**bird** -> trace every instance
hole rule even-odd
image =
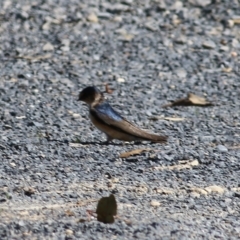
[[[167,136],[163,136],[155,134],[149,133],[136,126],[121,116],[122,115],[112,108],[108,101],[104,98],[104,94],[95,86],[88,86],[82,90],[79,94],[78,101],[83,101],[88,105],[89,109],[89,115],[90,119],[95,127],[106,134],[107,140],[103,143],[109,144],[112,140],[117,139],[117,140],[130,142],[135,141],[139,142],[142,141],[147,141],[161,143],[165,143],[167,140]]]

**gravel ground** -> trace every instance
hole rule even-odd
[[[240,112],[240,5],[238,0],[190,0],[186,1],[160,0],[151,1],[115,0],[57,0],[34,1],[30,0],[2,0],[0,4],[0,83],[1,127],[0,147],[1,151],[0,180],[0,239],[216,239],[240,239],[239,213],[240,209]],[[114,107],[120,111],[126,118],[144,128],[170,136],[166,145],[145,143],[139,144],[116,142],[110,145],[100,145],[106,137],[91,125],[87,115],[87,107],[76,100],[80,90],[89,85],[96,85],[104,92],[104,82],[116,91],[106,96]],[[104,224],[88,217],[86,210],[96,210],[96,200],[114,193],[118,204],[118,218],[114,224]],[[192,106],[186,107],[162,108],[163,104],[186,96],[190,91],[215,103],[213,107],[201,108]],[[123,158],[119,157],[122,152],[143,148],[152,149],[139,155]],[[149,119],[156,116],[160,117],[156,122]]]

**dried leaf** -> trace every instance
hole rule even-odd
[[[34,56],[19,56],[15,58],[25,59],[30,61],[35,62],[51,58],[52,56],[52,54],[48,53],[47,54]]]
[[[163,119],[171,121],[184,121],[185,119],[186,118],[174,117],[166,117]]]
[[[130,151],[122,153],[121,153],[119,157],[122,158],[126,158],[134,155],[138,155],[142,153],[143,152],[147,151],[151,151],[151,149],[135,149]]]
[[[171,170],[169,171],[176,170],[190,169],[193,167],[195,167],[199,165],[199,164],[198,160],[190,160],[192,161],[187,160],[183,160],[178,162],[180,163],[175,165],[169,166],[157,166],[150,168],[154,170],[161,170],[159,171],[167,170]]]
[[[232,72],[233,69],[230,67],[226,68],[223,68],[222,71],[226,73],[228,73]]]
[[[240,145],[234,145],[236,146],[228,147],[230,149],[240,149]]]
[[[34,188],[28,187],[30,188],[26,188],[24,189],[24,193],[26,196],[30,196],[36,193],[36,190]]]
[[[70,216],[68,217],[73,216],[75,215],[74,212],[69,209],[65,211],[66,216]]]
[[[108,84],[106,82],[105,87],[105,92],[109,94],[112,94],[114,90],[115,89],[110,89]]]
[[[207,106],[211,106],[214,104],[210,102],[209,102],[204,98],[191,93],[189,93],[187,97],[188,98],[185,98],[179,99],[169,104],[164,105],[161,107],[165,107],[180,106],[203,106],[201,107]]]
[[[210,103],[208,102],[207,102],[205,98],[197,96],[197,95],[190,93],[189,92],[188,97],[189,100],[192,104],[197,105],[205,105]]]
[[[186,118],[176,117],[164,117],[158,116],[154,116],[149,118],[151,120],[157,121],[156,120],[164,119],[162,120],[175,121],[184,121],[185,119]]]
[[[233,24],[240,24],[240,17],[236,17],[231,20],[235,23]]]
[[[114,216],[118,215],[117,214],[117,203],[115,198],[113,194],[112,194],[108,197],[102,197],[99,201],[97,207],[96,214],[97,212],[97,220],[104,223],[113,223],[114,221]]]

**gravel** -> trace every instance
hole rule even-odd
[[[79,0],[51,0],[41,1],[21,0],[17,1],[3,0],[0,4],[0,89],[1,121],[0,153],[1,157],[0,174],[0,239],[7,239],[207,239],[240,239],[239,213],[240,177],[240,80],[240,42],[240,6],[237,0],[223,1],[183,1],[163,0],[159,1],[131,0],[113,1]],[[110,145],[100,145],[106,138],[89,122],[86,106],[76,101],[79,91],[89,85],[95,85],[103,91],[105,82],[115,92],[105,95],[114,107],[128,119],[141,127],[170,136],[166,145],[144,143],[138,144],[116,142]],[[106,225],[88,216],[87,210],[96,210],[97,200],[111,193],[115,195],[118,205],[118,217],[113,224]],[[216,105],[209,107],[188,107],[160,108],[164,104],[185,96],[190,92],[205,97]],[[119,157],[120,153],[142,148],[151,148],[141,154],[124,159]],[[158,117],[156,121],[149,120],[153,117]]]

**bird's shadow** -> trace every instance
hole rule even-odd
[[[84,142],[80,141],[75,142],[82,145],[103,145],[107,146],[109,145],[118,146],[122,146],[125,144],[123,143],[106,142],[102,142],[88,141]]]
[[[76,143],[84,145],[101,145],[105,146],[103,145],[108,146],[109,144],[109,146],[113,145],[111,146],[124,146],[127,144],[124,142],[117,143],[113,142],[99,142],[89,141],[85,142],[80,141],[76,142]],[[131,142],[126,145],[141,145],[156,144],[156,142],[145,143],[141,142]]]
[[[102,142],[90,141],[69,141],[65,139],[66,140],[60,140],[47,138],[48,141],[56,142],[64,144],[68,144],[72,143],[84,145],[93,145],[112,146],[118,146],[135,145],[142,145],[157,144],[157,142],[136,142],[128,142],[128,144],[125,143],[127,142],[117,142],[117,143],[110,141],[112,142],[105,142],[107,141]]]

